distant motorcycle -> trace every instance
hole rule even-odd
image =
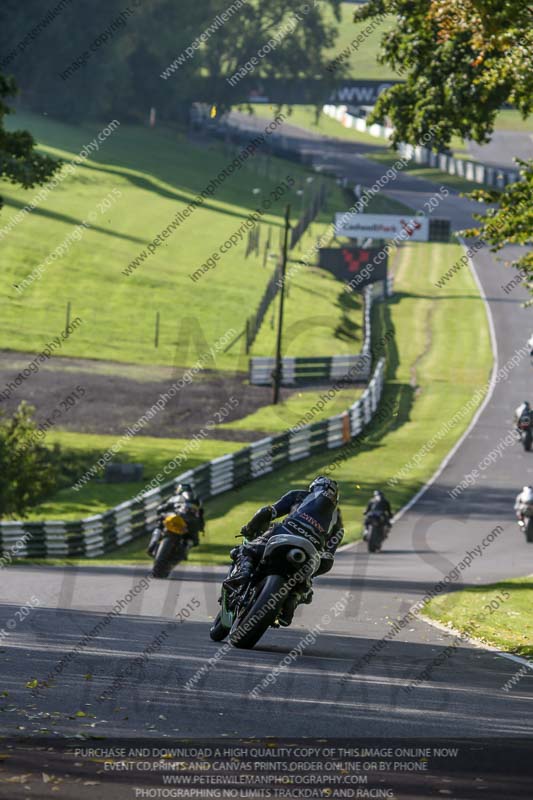
[[[518,524],[525,535],[526,540],[529,544],[533,542],[533,502],[529,503],[527,502],[521,502],[516,512]]]
[[[370,510],[365,516],[365,532],[363,538],[367,542],[368,552],[373,553],[380,551],[383,543],[387,536],[387,529],[388,529],[386,517],[382,512],[375,510]]]
[[[223,584],[220,600],[221,608],[210,631],[210,637],[215,641],[221,641],[228,636],[232,645],[238,648],[253,648],[270,626],[278,627],[277,620],[287,599],[294,591],[296,584],[308,585],[311,578],[320,565],[321,557],[320,552],[312,541],[317,538],[311,529],[308,537],[287,532],[280,532],[268,540],[261,560],[247,584],[234,589]],[[311,594],[309,590],[298,600],[305,602],[305,598]],[[233,564],[228,576],[232,575],[237,568]]]
[[[167,578],[174,567],[183,560],[187,559],[189,550],[194,546],[195,540],[189,528],[186,510],[181,510],[178,506],[174,512],[168,513],[163,519],[161,525],[161,538],[154,555],[152,574],[154,578]]]
[[[533,443],[533,432],[532,430],[533,426],[530,412],[522,415],[518,421],[517,427],[523,447],[525,451],[530,451]]]

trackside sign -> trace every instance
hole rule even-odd
[[[337,279],[348,282],[359,291],[367,285],[374,282],[387,279],[387,268],[388,256],[378,248],[342,247],[335,248],[321,248],[319,252],[319,266],[333,273]]]
[[[383,239],[393,239],[401,235],[402,240],[424,242],[429,241],[429,219],[422,216],[409,217],[409,215],[357,214],[349,213],[336,213],[335,218],[335,235],[356,239],[364,238]]]

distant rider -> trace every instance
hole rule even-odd
[[[531,421],[531,410],[529,402],[526,400],[517,407],[515,411],[515,425],[519,426],[520,421],[529,422]]]
[[[204,510],[201,501],[190,484],[181,482],[176,488],[173,496],[167,501],[159,505],[157,511],[159,516],[158,525],[154,530],[148,547],[147,552],[150,557],[154,556],[158,545],[163,535],[163,525],[164,517],[168,514],[177,512],[182,515],[187,524],[189,536],[195,546],[199,544],[199,533],[205,530]]]
[[[533,505],[533,487],[529,486],[524,486],[521,491],[517,496],[515,501],[514,508],[517,513],[518,519],[523,519],[522,507],[526,505]]]
[[[306,489],[289,491],[273,504],[263,507],[257,511],[249,523],[241,529],[241,534],[248,540],[242,545],[234,548],[231,552],[231,556],[236,565],[236,572],[224,582],[230,590],[248,582],[255,568],[261,560],[268,540],[274,535],[285,532],[295,535],[302,535],[297,528],[306,527],[316,537],[317,547],[321,553],[321,562],[313,577],[327,573],[333,566],[335,553],[343,537],[344,533],[339,503],[338,485],[335,481],[323,476],[318,476]],[[298,602],[310,603],[312,598],[311,582],[307,581],[297,585],[285,602],[279,621],[285,627],[291,624]],[[272,526],[273,520],[286,516],[282,523]]]
[[[367,515],[371,512],[376,512],[380,513],[384,516],[386,527],[388,532],[392,526],[392,519],[393,513],[389,502],[381,490],[375,490],[372,497],[368,503],[364,513],[365,521],[365,538],[367,534],[366,523]]]

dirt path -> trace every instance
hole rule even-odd
[[[29,371],[28,366],[35,358],[34,354],[0,350],[0,411],[13,412],[22,399],[36,407],[36,416],[39,424],[51,415],[57,407],[63,410],[57,427],[70,431],[99,434],[119,434],[138,420],[186,371],[167,367],[123,364],[114,362],[60,357],[52,357],[41,365],[37,372]],[[203,427],[208,420],[216,419],[216,414],[233,395],[239,402],[238,406],[230,411],[224,421],[231,421],[245,417],[271,401],[270,387],[249,386],[246,373],[219,373],[206,369],[197,374],[193,382],[180,389],[143,429],[143,436],[186,438]],[[211,437],[228,440],[247,441],[262,438],[259,432],[219,430],[214,429]],[[78,386],[86,390],[82,398],[71,407],[64,409],[61,404]],[[6,387],[25,371],[29,374],[11,390]],[[284,389],[282,394],[285,398],[291,394],[291,389]]]

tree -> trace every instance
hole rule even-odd
[[[21,101],[26,108],[73,122],[88,119],[107,120],[117,115],[122,121],[146,121],[150,106],[157,106],[159,118],[174,118],[195,100],[208,100],[225,108],[235,103],[238,92],[224,80],[230,77],[276,34],[281,34],[279,42],[262,58],[253,73],[254,78],[325,77],[326,49],[333,44],[335,31],[329,10],[338,18],[341,0],[311,0],[307,3],[291,0],[246,0],[228,17],[226,13],[233,3],[223,0],[145,0],[137,4],[126,5],[120,0],[91,0],[90,4],[65,3],[58,14],[29,41],[28,34],[41,24],[46,17],[41,0],[25,0],[23,12],[20,0],[3,0],[0,4],[0,51],[8,54],[0,63],[0,68],[11,72],[21,90]],[[202,42],[192,55],[183,55],[202,34]],[[178,67],[164,79],[160,76],[173,64]]]
[[[28,508],[40,500],[56,486],[58,475],[57,468],[50,456],[51,451],[39,443],[34,443],[39,429],[33,418],[33,408],[22,401],[11,418],[0,413],[0,517],[11,515],[25,516]]]
[[[373,121],[389,118],[395,130],[392,143],[403,141],[415,143],[421,140],[424,134],[432,133],[436,147],[446,147],[454,134],[482,143],[488,141],[493,130],[496,115],[505,101],[513,104],[525,117],[531,113],[533,98],[533,15],[526,0],[392,0],[371,0],[354,14],[354,19],[358,21],[387,13],[396,16],[396,27],[383,37],[380,61],[389,64],[405,81],[394,86],[380,96],[373,113]]]
[[[12,183],[18,184],[26,188],[45,183],[60,168],[60,163],[49,157],[39,154],[35,150],[35,141],[29,132],[25,131],[7,132],[4,127],[4,117],[11,112],[4,99],[15,95],[17,90],[13,79],[4,77],[0,73],[0,179],[5,179]],[[4,203],[0,196],[0,209]]]
[[[303,3],[292,0],[254,0],[241,8],[236,16],[208,41],[202,55],[206,74],[213,78],[221,77],[230,78],[247,63],[253,67],[248,74],[252,80],[271,78],[282,78],[286,80],[296,78],[324,78],[327,61],[326,53],[335,43],[337,29],[328,19],[325,7],[330,6],[334,18],[340,19],[341,0],[329,0],[319,3],[312,2]],[[209,0],[209,15],[212,20],[227,7],[227,0]],[[227,105],[234,104],[235,89],[228,84],[224,98]]]
[[[431,135],[435,149],[448,147],[453,134],[482,143],[490,140],[497,114],[505,102],[514,105],[525,119],[531,112],[533,101],[533,13],[526,0],[371,0],[355,13],[354,19],[358,21],[387,13],[396,16],[396,27],[383,38],[380,60],[391,65],[406,82],[395,85],[381,95],[371,116],[371,122],[389,119],[394,129],[393,147],[402,141],[414,144]],[[533,161],[520,162],[521,181],[500,191],[478,190],[469,195],[476,200],[499,204],[484,215],[475,215],[482,225],[463,233],[482,237],[495,252],[510,243],[529,245],[533,237]],[[533,255],[527,253],[512,264],[523,272],[522,278],[533,278]]]
[[[482,224],[477,227],[461,232],[466,236],[479,236],[491,246],[492,251],[496,252],[508,244],[528,245],[533,237],[533,161],[526,162],[518,160],[522,180],[507,186],[503,192],[480,189],[472,192],[469,196],[481,202],[490,203],[498,203],[498,207],[489,209],[485,215],[474,215]],[[533,278],[533,252],[529,251],[510,265],[522,272],[521,277],[529,281]]]

